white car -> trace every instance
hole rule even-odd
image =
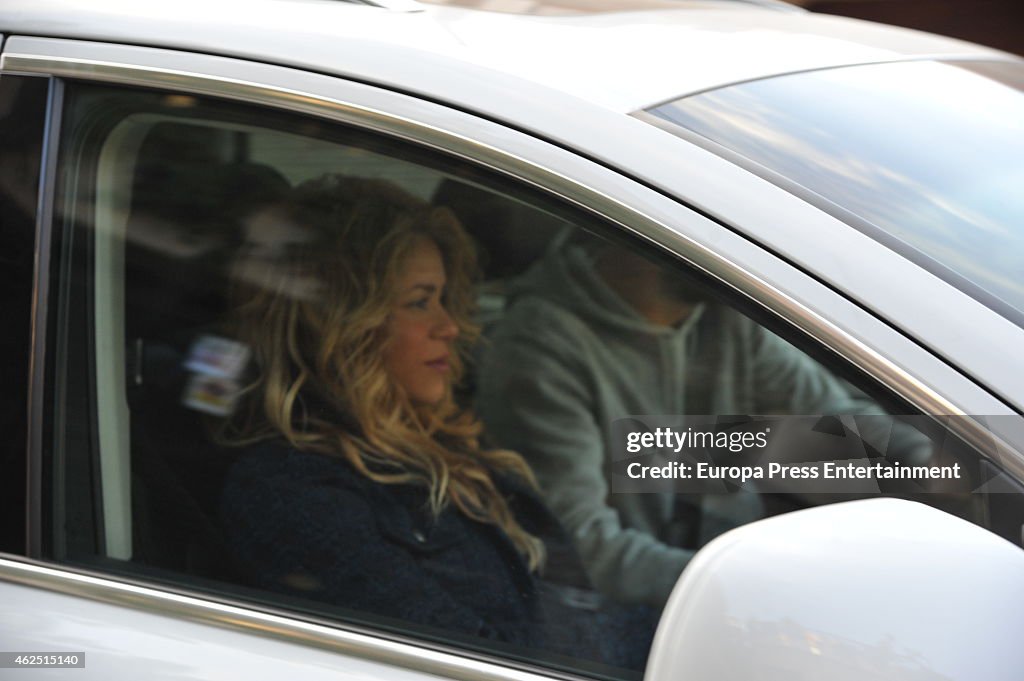
[[[115,0],[5,0],[0,9],[0,226],[5,329],[0,559],[0,678],[157,679],[603,679],[1018,679],[1024,667],[1024,421],[1024,59],[940,36],[804,12],[781,3],[706,0],[367,2],[268,0],[144,3]],[[933,479],[911,487],[733,484],[756,499],[757,513],[678,540],[696,554],[682,573],[660,573],[667,598],[645,668],[618,668],[524,644],[473,637],[306,595],[267,589],[239,575],[218,509],[228,458],[215,445],[209,424],[230,411],[247,351],[217,333],[231,276],[261,276],[229,270],[252,211],[288,188],[330,172],[385,180],[456,213],[481,250],[480,321],[488,335],[510,324],[514,287],[560,240],[587,233],[702,284],[715,304],[786,345],[800,363],[929,446],[925,468],[957,468],[956,485]],[[626,527],[630,505],[667,492],[620,471],[587,504]],[[903,466],[864,434],[859,456],[792,454],[816,465]],[[635,574],[593,569],[594,582],[608,600],[636,601]],[[586,563],[595,549],[586,522],[563,517]],[[469,400],[488,379],[485,360],[465,389]],[[597,417],[598,434],[634,412]],[[733,415],[711,402],[699,414],[712,420]],[[262,245],[287,250],[288,242],[271,234]]]

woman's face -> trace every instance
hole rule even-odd
[[[398,278],[395,302],[385,328],[388,341],[384,359],[386,367],[393,380],[405,391],[412,402],[419,404],[437,404],[445,396],[451,374],[452,343],[458,334],[458,327],[442,303],[446,282],[446,274],[439,247],[430,239],[422,236],[410,254]]]

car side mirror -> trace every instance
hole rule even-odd
[[[933,681],[1024,678],[1024,550],[975,525],[922,504],[898,499],[872,499],[824,506],[775,517],[740,527],[716,539],[700,551],[682,574],[666,606],[651,651],[644,681],[701,681],[826,679],[830,681]]]

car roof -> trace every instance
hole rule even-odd
[[[579,1],[446,0],[459,3],[426,5],[405,0],[395,9],[327,0],[178,0],[168,3],[142,3],[130,0],[5,0],[0,8],[0,31],[6,34],[73,38],[181,49],[251,59],[336,74],[450,102],[466,102],[481,78],[502,77],[524,97],[554,90],[614,111],[630,112],[685,95],[743,81],[820,68],[911,59],[1006,57],[1004,53],[960,41],[898,28],[758,4],[725,1],[605,0],[586,12]]]

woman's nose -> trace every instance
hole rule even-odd
[[[438,318],[434,327],[434,336],[441,340],[450,341],[455,339],[459,332],[458,327],[451,315],[446,308],[441,307]]]

